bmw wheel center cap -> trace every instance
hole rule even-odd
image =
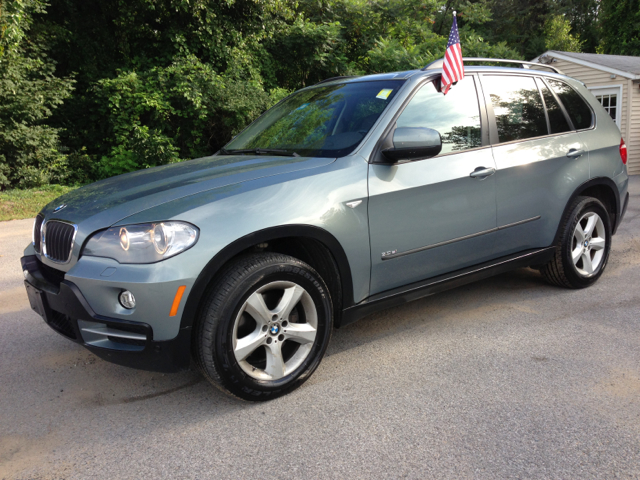
[[[279,325],[272,325],[270,328],[270,332],[272,335],[276,335],[278,334],[280,329]]]

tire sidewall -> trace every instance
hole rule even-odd
[[[296,388],[309,378],[318,366],[328,346],[332,327],[332,309],[327,287],[317,273],[310,267],[292,258],[290,262],[284,263],[280,262],[257,268],[245,275],[228,293],[228,297],[219,315],[214,337],[213,360],[225,387],[234,394],[242,398],[255,400],[260,397],[274,398],[283,395]],[[259,288],[272,282],[284,280],[293,282],[304,288],[310,295],[315,305],[318,317],[317,334],[312,349],[299,367],[291,373],[278,380],[259,380],[248,375],[238,364],[233,351],[233,335],[235,319],[247,298]]]
[[[610,217],[604,205],[598,200],[594,198],[586,198],[578,203],[574,208],[563,236],[562,247],[562,261],[564,265],[564,271],[567,278],[572,284],[581,287],[586,287],[596,282],[603,273],[608,262],[611,246],[611,240],[612,238]],[[572,259],[571,250],[574,230],[578,222],[585,214],[591,212],[595,213],[599,215],[604,225],[605,231],[605,250],[602,261],[599,266],[597,271],[593,276],[586,277],[578,273]]]

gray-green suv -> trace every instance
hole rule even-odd
[[[47,205],[35,220],[33,241],[21,260],[31,305],[53,329],[109,361],[140,368],[166,371],[188,368],[191,357],[208,380],[244,400],[268,400],[295,389],[315,371],[325,353],[333,327],[344,326],[372,312],[518,267],[536,267],[549,282],[568,288],[588,287],[604,273],[612,238],[628,205],[626,149],[614,121],[580,82],[562,75],[529,68],[467,67],[466,76],[445,95],[440,92],[441,69],[436,63],[421,70],[330,80],[294,93],[273,107],[213,156],[114,177],[74,191]]]

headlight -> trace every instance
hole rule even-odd
[[[199,230],[189,223],[171,221],[165,222],[131,225],[110,228],[91,237],[84,248],[83,255],[113,258],[120,263],[154,263],[179,254],[195,244],[199,235]]]

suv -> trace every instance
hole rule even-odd
[[[515,268],[534,267],[553,285],[579,289],[593,284],[604,272],[614,235],[628,203],[626,148],[616,124],[582,83],[557,73],[548,73],[521,61],[523,68],[467,65],[466,76],[445,95],[440,92],[441,61],[422,70],[331,79],[292,94],[264,114],[213,156],[121,175],[74,190],[45,207],[35,220],[33,240],[21,259],[31,306],[54,330],[109,361],[144,369],[172,371],[188,368],[192,357],[206,378],[225,391],[248,400],[267,400],[288,393],[309,378],[324,357],[333,327],[345,326],[373,312]]]

